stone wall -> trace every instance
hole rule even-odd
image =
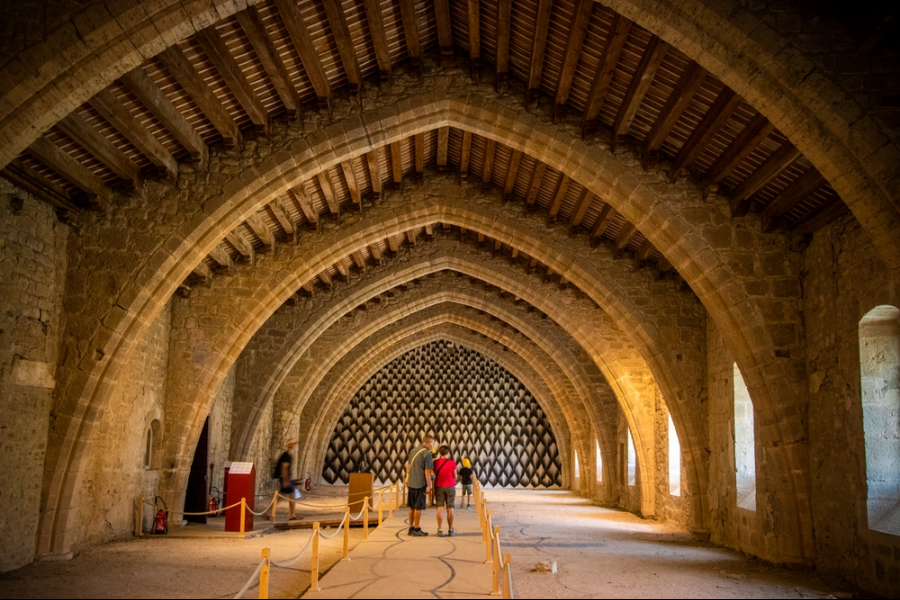
[[[900,589],[900,537],[869,531],[867,523],[866,455],[860,385],[859,322],[866,314],[877,306],[900,306],[896,284],[892,284],[884,264],[879,261],[871,241],[854,220],[844,219],[818,232],[804,255],[804,310],[809,363],[810,408],[809,415],[810,450],[812,454],[813,510],[817,535],[817,564],[825,571],[837,572],[864,588],[895,597]]]
[[[232,369],[223,382],[215,399],[212,404],[209,416],[209,463],[215,465],[213,471],[211,485],[221,492],[224,488],[224,470],[226,466],[233,458],[231,454],[231,440],[233,421],[235,381],[235,369]],[[257,477],[265,477],[269,473],[263,473]],[[258,474],[261,468],[257,464]]]
[[[30,563],[34,556],[49,419],[53,404],[53,394],[61,321],[62,297],[67,260],[65,250],[70,228],[58,222],[53,209],[0,179],[0,474],[0,571],[7,571]]]

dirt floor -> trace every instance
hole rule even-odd
[[[500,525],[502,550],[511,554],[516,597],[523,598],[807,598],[854,598],[852,588],[826,585],[814,572],[780,569],[746,557],[738,553],[697,542],[674,527],[643,520],[631,514],[597,507],[568,492],[487,490],[496,525]],[[167,535],[128,539],[80,549],[73,560],[62,562],[39,562],[0,576],[0,598],[132,598],[155,597],[182,598],[233,598],[253,573],[266,546],[276,561],[295,556],[308,542],[310,530],[275,531],[268,522],[257,521],[256,530],[243,541],[223,532],[223,519],[214,519],[209,526],[188,525]],[[293,568],[272,570],[270,594],[272,598],[297,598],[309,587],[309,552]],[[309,520],[325,520],[346,497],[346,488],[323,487],[302,499],[318,506],[297,508]],[[341,559],[342,535],[320,545],[323,573]],[[362,540],[362,530],[351,529],[351,550]],[[435,516],[431,509],[422,518],[427,532]],[[257,598],[256,588],[245,597]],[[402,510],[394,518],[406,518]]]

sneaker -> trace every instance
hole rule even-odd
[[[472,509],[472,505],[470,504],[465,508],[470,509]]]
[[[443,537],[443,534],[442,529],[438,529],[437,532],[437,536],[439,537]]]
[[[415,534],[415,529],[414,527],[410,527],[407,534],[411,536]]]
[[[417,530],[413,530],[410,534],[412,536],[419,537],[423,537],[428,536],[428,533],[419,529],[415,529]]]
[[[453,528],[450,528],[449,533],[449,537],[453,537],[455,536],[455,532]]]

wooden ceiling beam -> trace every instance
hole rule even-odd
[[[349,160],[341,162],[341,168],[345,178],[351,197],[353,203],[358,206],[361,211],[362,206],[358,183],[352,162]]]
[[[432,225],[428,224],[430,225],[425,225],[425,234],[429,239],[433,238],[434,234],[434,230]]]
[[[88,203],[94,208],[105,212],[113,197],[112,191],[105,184],[103,180],[44,136],[40,136],[28,147],[28,152],[33,155],[89,195]]]
[[[449,126],[447,126],[438,128],[437,149],[437,168],[440,173],[446,172],[448,164],[449,138]]]
[[[345,281],[349,281],[349,270],[342,260],[338,260],[334,265],[336,269],[341,276]]]
[[[395,189],[402,189],[403,174],[401,148],[401,143],[397,141],[390,144],[391,161],[392,169],[393,182]]]
[[[417,235],[415,230],[408,230],[406,234],[407,239],[411,247],[416,247]]]
[[[482,190],[485,191],[489,190],[492,182],[493,166],[496,148],[496,141],[491,139],[486,141],[485,156],[482,172]]]
[[[330,27],[337,46],[339,55],[348,81],[350,85],[350,91],[351,95],[358,97],[362,87],[362,77],[354,45],[343,8],[339,0],[323,0],[323,4]]]
[[[395,236],[389,236],[387,239],[388,246],[390,250],[393,254],[397,254],[399,251],[399,246],[397,240]]]
[[[212,271],[202,258],[201,261],[196,265],[192,271],[193,274],[200,278],[203,282],[208,283],[213,279],[214,275]]]
[[[616,255],[619,256],[627,247],[637,233],[636,227],[630,222],[626,221],[616,238],[614,242],[614,247]]]
[[[221,103],[178,46],[170,46],[156,57],[177,82],[187,93],[216,129],[222,137],[226,145],[239,149],[242,145],[242,136],[236,124]]]
[[[315,289],[312,281],[306,281],[301,287],[301,289],[305,291],[310,297],[314,295],[314,293]]]
[[[677,154],[673,162],[673,175],[689,167],[709,144],[725,124],[743,100],[732,90],[726,86]]]
[[[480,74],[482,66],[481,52],[480,5],[480,0],[468,0],[467,7],[469,42],[470,76],[477,81],[480,79]]]
[[[538,265],[539,264],[537,258],[532,257],[528,264],[527,269],[528,274],[535,272],[534,271]]]
[[[356,251],[352,253],[352,257],[359,271],[366,272],[367,264],[363,255],[361,251]]]
[[[630,83],[613,125],[611,140],[613,152],[624,135],[628,132],[642,102],[653,81],[658,70],[669,48],[668,44],[653,35]]]
[[[61,131],[88,151],[120,177],[130,182],[133,187],[142,181],[140,169],[105,136],[87,122],[77,111],[73,111],[56,125]]]
[[[495,90],[499,93],[505,93],[508,87],[509,51],[510,45],[512,0],[498,0],[498,12],[496,56],[495,73]]]
[[[239,254],[251,264],[255,264],[255,250],[252,244],[247,242],[239,230],[235,229],[225,235],[225,239],[237,250]]]
[[[657,262],[656,270],[659,278],[663,277],[668,271],[672,269],[672,265],[669,260],[662,256]]]
[[[418,181],[421,181],[424,173],[424,133],[419,133],[414,135],[415,161],[415,170]]]
[[[776,178],[789,166],[801,156],[801,152],[788,140],[775,152],[735,190],[729,201],[733,217],[746,215],[750,207],[750,198]]]
[[[746,126],[727,149],[716,161],[705,175],[703,183],[704,196],[718,188],[718,184],[728,176],[746,157],[750,155],[763,140],[774,130],[774,126],[759,112]]]
[[[13,159],[0,173],[2,177],[56,209],[57,213],[69,218],[74,216],[80,211],[69,193],[18,159]]]
[[[571,23],[564,53],[562,66],[557,84],[553,107],[553,122],[557,123],[563,112],[568,99],[576,68],[580,59],[587,27],[590,21],[594,4],[594,0],[577,0],[573,19]]]
[[[650,241],[645,239],[635,256],[636,261],[640,265],[648,260],[655,250],[654,246]]]
[[[211,258],[222,267],[229,271],[233,271],[235,267],[235,262],[225,248],[220,243],[214,247],[210,253]]]
[[[89,104],[127,139],[159,169],[163,171],[167,177],[174,180],[178,174],[178,163],[168,150],[164,147],[148,129],[142,125],[108,89],[103,89],[89,100]]]
[[[309,223],[317,229],[319,224],[319,216],[306,191],[305,185],[301,184],[288,192],[300,208]]]
[[[802,236],[809,235],[838,219],[850,214],[850,210],[846,205],[839,197],[835,197],[833,201],[825,205],[813,214],[796,225],[792,231],[795,235]]]
[[[330,288],[333,288],[334,282],[329,272],[326,270],[319,273],[319,277],[322,282]]]
[[[691,61],[670,95],[665,106],[658,117],[645,140],[642,153],[642,165],[645,170],[657,164],[659,160],[658,152],[698,91],[706,78],[706,72],[696,61]]]
[[[370,33],[379,69],[380,83],[383,85],[390,84],[392,68],[390,54],[380,4],[378,0],[363,0],[365,10]]]
[[[198,133],[184,116],[165,95],[147,74],[143,67],[137,67],[122,77],[121,81],[137,98],[160,122],[189,154],[192,162],[204,164],[208,157],[208,149],[206,144]]]
[[[247,218],[245,222],[268,250],[274,251],[277,243],[275,238],[271,231],[264,221],[258,213],[252,213]]]
[[[454,50],[452,30],[452,21],[449,0],[434,0],[434,5],[438,36],[438,43],[440,50],[442,68],[448,68],[453,66]]]
[[[471,153],[472,133],[468,131],[464,131],[463,136],[459,169],[460,183],[467,181]]]
[[[573,237],[576,233],[578,228],[581,224],[595,197],[587,188],[585,188],[579,198],[569,220],[569,235]]]
[[[284,25],[317,96],[320,109],[330,110],[332,95],[332,91],[318,53],[310,37],[308,30],[298,6],[294,0],[274,0],[275,5],[282,18]]]
[[[558,185],[556,190],[548,212],[547,223],[547,228],[552,227],[555,223],[560,209],[569,189],[572,180],[567,176],[563,175]]]
[[[259,134],[266,135],[268,131],[268,113],[253,91],[236,61],[214,26],[199,31],[195,37],[207,56],[221,76],[241,107],[248,116]]]
[[[299,118],[301,109],[301,101],[285,65],[267,32],[257,6],[237,12],[235,16],[270,80],[287,112],[288,118],[292,120]]]
[[[538,0],[536,22],[533,37],[531,59],[526,83],[525,100],[526,111],[531,111],[536,108],[540,92],[541,78],[552,10],[554,0]]]
[[[520,150],[514,150],[512,154],[504,185],[503,194],[504,201],[510,200],[512,196],[523,154]]]
[[[416,76],[421,77],[422,73],[422,62],[419,31],[415,8],[415,0],[399,0],[403,31],[407,48],[407,52],[410,62],[411,72]]]
[[[380,202],[383,189],[382,186],[382,177],[380,164],[377,153],[377,150],[373,150],[366,153],[366,162],[369,170],[373,199],[376,202]]]
[[[816,168],[812,167],[797,180],[790,185],[763,210],[761,220],[763,233],[773,232],[779,225],[780,217],[789,212],[819,188],[828,183]]]
[[[600,240],[617,214],[610,204],[606,204],[602,210],[591,230],[589,240],[592,247],[599,245]]]
[[[582,125],[584,137],[593,132],[597,126],[596,122],[605,100],[627,39],[632,27],[632,22],[616,13],[612,22],[609,36],[604,47],[599,66],[593,80],[587,101]]]
[[[380,264],[383,260],[383,255],[380,246],[376,244],[369,245],[369,249],[374,259]]]
[[[538,162],[536,165],[531,178],[525,200],[525,210],[526,214],[530,213],[534,208],[547,166],[542,162]]]
[[[280,197],[277,197],[268,205],[276,220],[288,236],[294,236],[296,232],[296,229],[288,211],[283,201]]]
[[[317,179],[319,183],[327,202],[329,209],[333,216],[339,217],[340,213],[340,204],[332,183],[330,171],[328,169],[324,169],[317,174]]]

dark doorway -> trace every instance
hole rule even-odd
[[[184,512],[208,512],[208,470],[209,436],[208,431],[209,421],[207,417],[196,447],[189,477],[185,500]],[[195,516],[185,515],[185,519],[189,522],[207,524],[207,516]]]

